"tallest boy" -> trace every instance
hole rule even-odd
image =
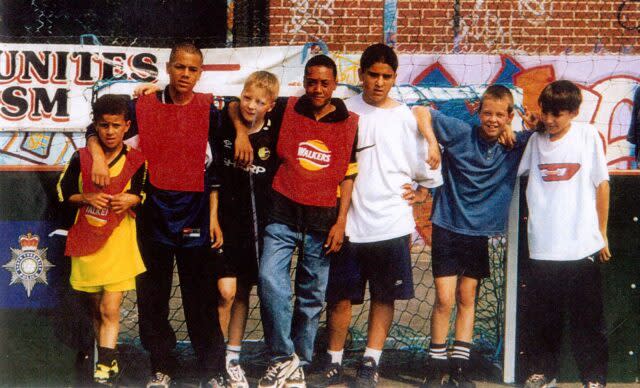
[[[176,362],[171,352],[176,345],[176,337],[168,320],[169,306],[175,257],[179,274],[181,292],[188,333],[199,362],[201,375],[214,387],[222,383],[220,374],[224,369],[224,340],[219,326],[217,308],[217,293],[211,265],[211,242],[221,241],[219,231],[210,231],[209,196],[210,188],[218,186],[211,171],[205,171],[212,159],[210,144],[214,128],[218,127],[219,113],[212,105],[212,95],[196,93],[192,90],[201,76],[203,55],[193,44],[177,44],[172,50],[166,68],[170,81],[165,90],[139,98],[130,104],[131,126],[127,136],[130,143],[137,144],[147,158],[150,187],[138,219],[139,245],[147,272],[137,278],[137,289],[140,335],[143,346],[150,353],[152,376],[146,387],[169,387]],[[94,135],[95,131],[88,130],[87,143],[95,162],[92,171],[95,183],[106,185],[108,176],[103,154]]]

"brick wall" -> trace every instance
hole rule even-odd
[[[571,1],[545,0],[426,0],[420,1],[398,0],[397,39],[396,49],[401,52],[444,53],[454,52],[555,54],[566,53],[614,53],[639,54],[638,39],[640,35],[640,2],[632,0],[593,0]],[[368,45],[383,40],[383,11],[384,1],[294,0],[276,0],[270,2],[270,45],[300,44],[321,39],[326,42],[331,50],[347,52],[359,52]]]

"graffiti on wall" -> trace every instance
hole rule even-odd
[[[509,1],[507,9],[496,10],[494,5],[488,4],[483,0],[475,0],[472,11],[467,15],[454,15],[455,28],[454,45],[456,52],[467,51],[471,44],[482,44],[490,51],[498,49],[509,52],[518,52],[521,48],[521,43],[517,40],[515,32],[524,28],[522,25],[535,27],[544,25],[553,15],[553,2],[549,0],[518,0],[517,5]],[[456,7],[456,12],[460,12],[460,7]]]
[[[0,166],[60,166],[66,163],[74,152],[85,144],[84,134],[79,132],[71,133],[49,132],[2,132],[0,135]]]
[[[625,0],[620,3],[618,8],[617,15],[617,19],[620,26],[626,30],[631,31],[640,31],[640,23],[637,19],[638,11],[640,11],[640,0]]]
[[[290,43],[298,41],[315,41],[320,40],[328,34],[330,26],[323,18],[333,15],[334,0],[315,1],[305,0],[290,0],[291,19],[285,23],[285,29],[286,33],[291,35]]]

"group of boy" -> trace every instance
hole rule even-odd
[[[146,387],[167,387],[175,370],[175,335],[168,322],[168,303],[175,255],[189,334],[201,368],[202,379],[210,386],[249,387],[239,360],[248,311],[249,290],[257,283],[264,333],[271,359],[259,387],[306,387],[305,368],[311,363],[321,310],[326,299],[328,322],[328,350],[321,357],[321,371],[310,379],[313,386],[327,386],[343,382],[342,358],[353,304],[363,303],[366,281],[371,293],[367,345],[355,379],[358,387],[375,387],[378,381],[378,365],[393,318],[395,301],[414,298],[409,238],[414,228],[412,205],[426,200],[429,190],[439,186],[434,199],[432,263],[437,295],[431,323],[427,386],[475,386],[468,376],[477,285],[489,272],[487,237],[505,231],[507,212],[518,171],[529,174],[529,232],[532,262],[542,276],[536,289],[546,303],[536,315],[541,330],[531,349],[541,349],[540,363],[532,369],[528,387],[548,385],[555,374],[557,350],[543,328],[553,324],[546,313],[562,302],[546,284],[552,280],[561,288],[572,285],[563,295],[583,291],[590,300],[570,307],[589,314],[590,319],[571,321],[584,337],[601,331],[602,305],[594,252],[604,261],[609,259],[606,237],[608,186],[603,144],[593,126],[571,124],[580,106],[580,90],[566,80],[550,84],[540,97],[542,131],[512,133],[510,125],[514,115],[514,101],[508,87],[493,85],[484,92],[479,110],[480,125],[475,127],[427,108],[412,110],[388,96],[397,76],[398,58],[390,47],[375,43],[362,53],[359,72],[364,92],[346,101],[331,97],[337,85],[337,66],[328,56],[316,55],[304,65],[304,97],[278,98],[278,80],[268,72],[257,72],[248,77],[240,97],[220,111],[213,107],[211,95],[192,92],[201,73],[202,53],[191,44],[176,45],[167,64],[170,82],[165,91],[156,91],[129,103],[128,112],[114,112],[131,124],[126,136],[147,158],[149,178],[137,220],[140,250],[146,271],[136,277],[141,341],[151,357],[152,376]],[[606,384],[606,338],[597,337],[599,346],[576,343],[584,383]],[[83,177],[102,187],[111,188],[104,140],[100,130],[87,132],[90,166],[82,166]],[[452,306],[457,305],[453,350],[446,349]],[[295,247],[299,248],[294,291],[291,287],[290,263]],[[111,367],[114,350],[97,362],[107,368],[109,379],[118,374]],[[555,226],[570,219],[576,220],[576,230]],[[526,115],[527,127],[537,127],[532,115]],[[442,173],[436,168],[440,161],[439,143],[442,147]],[[565,281],[569,268],[575,269],[573,277]],[[93,117],[99,129],[101,116]],[[583,200],[568,206],[579,195]],[[223,332],[228,339],[225,352]],[[107,201],[101,207],[115,206]]]

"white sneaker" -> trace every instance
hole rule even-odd
[[[285,380],[284,388],[306,388],[305,376],[303,369],[300,365],[299,367],[295,369],[293,373]]]
[[[228,387],[233,388],[249,388],[249,384],[246,378],[244,370],[236,359],[232,359],[226,366],[227,382]]]
[[[146,385],[146,388],[169,388],[171,384],[171,380],[170,376],[164,373],[160,372],[156,372],[149,380]]]
[[[264,375],[259,382],[259,388],[280,388],[284,387],[285,382],[294,372],[299,365],[300,360],[295,353],[291,356],[271,361]]]

